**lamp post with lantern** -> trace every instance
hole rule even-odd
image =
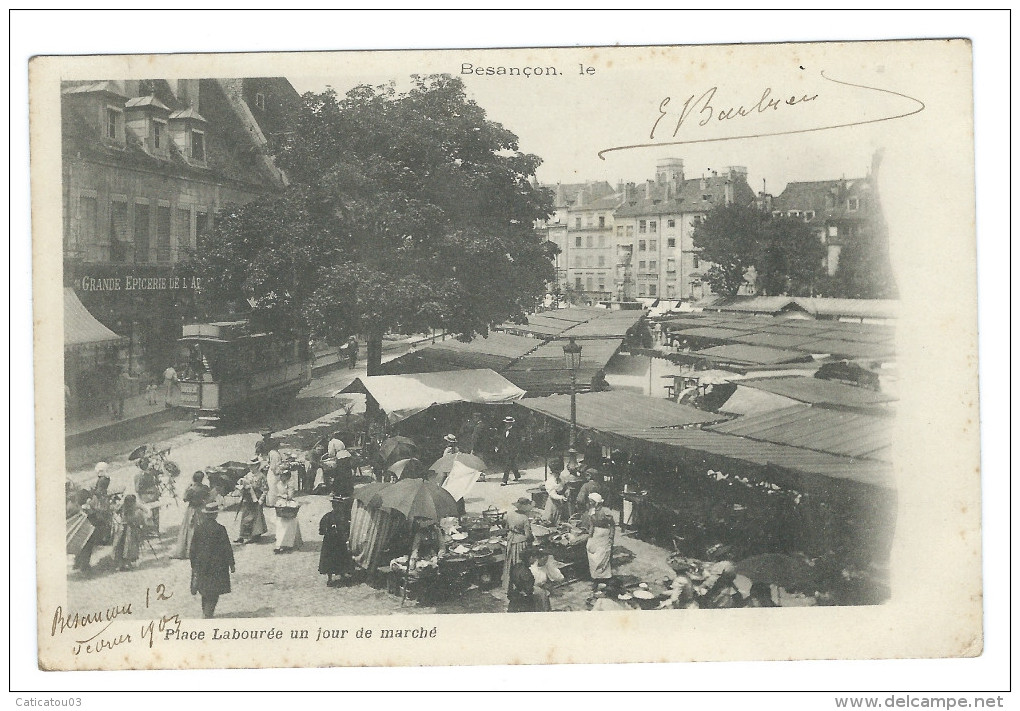
[[[571,381],[571,390],[570,425],[569,444],[570,450],[575,450],[576,438],[576,379],[577,373],[580,363],[582,347],[576,341],[574,337],[570,337],[568,344],[562,346],[564,354],[565,362],[570,371]]]

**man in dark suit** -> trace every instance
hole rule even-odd
[[[503,419],[504,427],[499,439],[499,444],[504,462],[504,474],[501,485],[506,486],[509,482],[509,477],[512,472],[516,483],[521,477],[518,465],[518,461],[521,453],[522,441],[521,435],[515,424],[515,418],[508,416]]]
[[[217,522],[216,517],[220,507],[214,503],[209,503],[201,515],[202,519],[195,529],[190,550],[190,558],[192,570],[191,593],[201,595],[203,618],[212,618],[220,595],[231,592],[230,573],[235,573],[235,562],[228,534],[225,527]]]

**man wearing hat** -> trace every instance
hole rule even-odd
[[[445,435],[444,440],[446,446],[443,452],[443,456],[460,453],[458,445],[458,439],[453,433]]]
[[[318,569],[319,573],[327,576],[326,587],[336,587],[340,585],[342,579],[349,579],[353,574],[355,566],[348,547],[348,538],[350,527],[349,500],[344,497],[334,495],[331,499],[332,510],[328,512],[320,519],[319,530],[322,540]]]
[[[219,505],[212,501],[204,507],[200,521],[195,529],[189,556],[192,570],[191,583],[191,593],[201,595],[203,618],[212,618],[220,596],[231,592],[230,573],[235,573],[235,561],[226,528],[217,522],[216,517],[219,511]]]
[[[508,486],[510,473],[513,473],[515,482],[520,480],[521,476],[518,465],[522,443],[521,435],[515,424],[515,418],[508,416],[503,419],[504,427],[499,439],[499,444],[504,460],[504,475],[500,486]]]
[[[240,497],[240,521],[236,543],[250,543],[255,542],[268,531],[266,520],[262,507],[262,500],[265,493],[266,484],[261,471],[262,461],[257,457],[253,457],[248,463],[249,471],[237,481],[236,490]]]

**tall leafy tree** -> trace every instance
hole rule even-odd
[[[748,273],[753,267],[756,293],[764,295],[810,295],[824,275],[822,264],[825,256],[825,248],[804,222],[790,218],[774,218],[754,207],[733,203],[713,209],[692,235],[695,248],[699,250],[701,258],[713,263],[705,277],[715,292],[729,296],[737,295],[744,284],[749,282]]]
[[[806,223],[794,218],[783,217],[766,219],[763,223],[755,264],[757,293],[764,295],[810,296],[815,294],[818,285],[825,275],[823,261],[826,255],[826,248]]]
[[[713,263],[705,276],[714,292],[728,296],[735,296],[747,281],[746,274],[760,256],[758,247],[762,230],[762,216],[759,211],[750,207],[733,203],[717,207],[710,212],[704,221],[695,228],[692,236],[694,247],[700,252],[699,257]]]
[[[295,129],[275,150],[275,160],[292,182],[282,196],[261,199],[228,213],[197,258],[199,271],[211,279],[220,298],[239,290],[252,302],[255,316],[283,327],[308,329],[334,344],[357,332],[367,337],[369,373],[378,372],[383,334],[392,330],[410,334],[438,327],[468,338],[486,333],[492,324],[521,316],[537,302],[554,276],[548,245],[534,232],[533,223],[551,214],[551,195],[528,182],[541,162],[537,156],[521,153],[514,133],[487,118],[484,109],[468,98],[460,79],[439,75],[415,78],[409,91],[398,93],[393,86],[358,86],[342,97],[331,91],[305,94]]]

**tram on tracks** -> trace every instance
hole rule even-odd
[[[307,339],[255,331],[247,321],[186,324],[179,342],[187,365],[178,376],[180,392],[179,405],[194,412],[197,419],[212,427],[225,420],[237,418],[254,409],[288,404],[300,390],[311,382],[313,357]]]

